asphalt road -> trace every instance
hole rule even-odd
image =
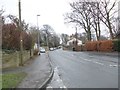
[[[53,64],[54,72],[54,73],[53,77],[51,81],[48,85],[47,88],[118,88],[118,57],[111,56],[107,55],[102,55],[94,53],[88,52],[78,52],[66,51],[60,50],[56,50],[54,51],[50,51],[49,54],[51,60]]]

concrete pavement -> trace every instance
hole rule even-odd
[[[4,70],[3,73],[11,73],[26,72],[27,74],[27,75],[23,81],[18,85],[17,89],[24,88],[44,88],[45,86],[51,78],[53,73],[53,72],[50,62],[48,55],[49,54],[43,53],[42,54],[31,61],[29,62],[31,63],[22,67],[20,67],[13,69],[8,70]]]
[[[41,54],[40,56],[36,58],[36,59],[33,63],[33,64],[26,68],[25,67],[25,72],[28,73],[28,76],[21,82],[17,88],[41,88],[45,85],[43,84],[46,84],[49,79],[50,79],[52,74],[50,73],[52,73],[52,69],[50,64],[48,55],[46,54]]]

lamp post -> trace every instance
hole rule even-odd
[[[39,37],[39,31],[38,33],[38,51],[40,46]],[[37,18],[37,30],[39,30],[38,23],[38,18],[40,15],[38,13]]]

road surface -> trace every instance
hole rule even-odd
[[[68,51],[64,51],[60,49],[59,50],[51,51],[49,53],[50,58],[53,64],[54,72],[54,73],[53,77],[51,81],[48,85],[47,88],[118,88],[118,57],[112,56],[101,55],[89,52],[78,52]]]

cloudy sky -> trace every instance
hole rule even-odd
[[[37,16],[35,15],[40,14],[40,17],[38,18],[39,22],[38,21],[39,25],[40,26],[44,24],[48,24],[52,26],[57,33],[66,33],[71,34],[75,32],[75,28],[71,28],[71,26],[67,25],[64,24],[64,19],[63,14],[64,14],[70,10],[69,2],[72,0],[21,0],[22,17],[25,21],[31,25],[37,25]],[[5,11],[4,15],[13,14],[11,15],[16,15],[18,18],[18,0],[0,0],[0,9],[2,6]]]
[[[71,0],[21,0],[22,17],[22,19],[23,19],[32,26],[33,24],[33,26],[37,25],[37,14],[40,14],[40,17],[38,18],[39,22],[38,22],[40,27],[41,26],[44,24],[48,24],[52,26],[54,30],[58,33],[65,33],[70,34],[75,33],[75,29],[74,26],[72,26],[64,24],[64,19],[63,14],[65,14],[65,13],[70,11],[71,7],[70,9],[69,2],[73,1]],[[13,14],[11,15],[16,15],[18,18],[18,0],[0,0],[0,8],[3,8],[5,11],[4,15]]]

